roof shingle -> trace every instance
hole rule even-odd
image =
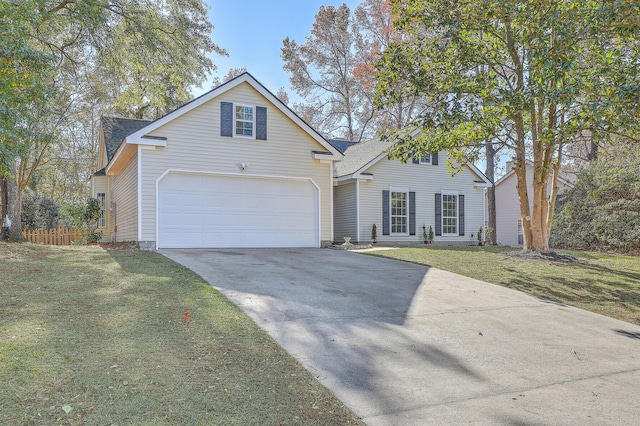
[[[132,134],[148,125],[152,121],[148,120],[133,119],[116,117],[101,117],[101,125],[104,136],[105,145],[108,163],[110,161],[125,137]]]
[[[335,170],[335,177],[341,177],[353,174],[393,146],[393,142],[387,141],[382,141],[378,139],[375,139],[364,142],[354,143],[344,151],[344,159],[336,163]]]

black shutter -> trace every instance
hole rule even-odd
[[[436,152],[431,154],[431,164],[434,165],[438,165],[438,152]]]
[[[416,205],[415,192],[409,192],[409,235],[416,235]]]
[[[436,193],[435,196],[435,235],[440,236],[442,235],[442,212],[441,201],[442,203],[441,195],[440,193]]]
[[[267,139],[267,107],[256,107],[256,139],[263,140]]]
[[[415,157],[412,158],[412,163],[415,164],[419,164],[419,158]]]
[[[459,195],[458,198],[458,213],[459,211],[458,220],[459,236],[464,236],[465,234],[464,217],[464,195]]]
[[[383,222],[383,235],[390,235],[390,220],[389,209],[390,201],[389,199],[390,195],[388,190],[382,190],[382,200]]]
[[[233,104],[229,102],[221,102],[221,125],[220,130],[221,132],[221,136],[225,136],[232,137],[233,135]]]

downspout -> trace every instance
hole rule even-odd
[[[356,240],[359,244],[361,241],[361,236],[360,238],[361,233],[360,226],[360,195],[359,180],[356,180]]]
[[[142,169],[142,145],[137,145],[137,207],[137,211],[138,244],[142,239]]]

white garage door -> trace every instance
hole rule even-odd
[[[178,173],[169,173],[158,182],[158,248],[229,248],[274,247],[319,247],[319,213],[318,190],[310,180]]]

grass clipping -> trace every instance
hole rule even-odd
[[[139,251],[106,251],[98,247],[59,247],[0,243],[0,383],[0,424],[226,424],[361,424],[360,420],[238,309],[195,274],[156,253]]]

